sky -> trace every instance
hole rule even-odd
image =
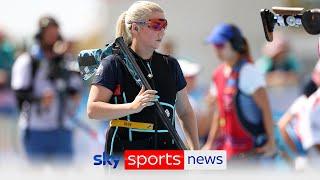
[[[68,38],[78,38],[85,35],[99,27],[98,20],[96,20],[107,13],[101,14],[102,8],[102,0],[0,0],[0,28],[4,30],[10,36],[14,38],[28,38],[36,33],[38,19],[44,15],[51,15],[55,17],[60,24],[61,30],[63,35]],[[105,12],[106,8],[102,10]]]

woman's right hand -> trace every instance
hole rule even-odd
[[[155,94],[159,93],[155,90],[145,90],[145,88],[143,85],[139,93],[136,97],[134,101],[131,103],[131,107],[135,113],[138,113],[142,111],[145,107],[154,105],[154,102],[159,100],[159,96]]]

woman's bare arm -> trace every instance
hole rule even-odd
[[[198,132],[197,123],[194,112],[193,111],[187,96],[186,88],[185,88],[181,90],[177,93],[177,95],[176,110],[178,115],[182,122],[182,126],[185,132],[186,132],[187,138],[188,141],[191,146],[191,149],[196,150],[200,149],[199,148],[199,141]]]

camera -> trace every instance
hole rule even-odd
[[[59,55],[54,57],[49,61],[49,66],[48,77],[50,80],[54,80],[56,79],[63,78],[63,74],[64,75],[66,70],[64,66],[65,66],[64,60],[64,56],[63,55]]]
[[[79,69],[75,63],[77,63],[73,58],[72,54],[68,53],[69,44],[68,42],[62,41],[58,41],[53,45],[53,50],[54,54],[48,62],[49,62],[47,74],[47,78],[51,81],[55,82],[57,86],[57,90],[71,96],[76,94],[79,90],[75,88],[71,85],[70,78],[74,76],[79,74]]]
[[[273,31],[276,25],[280,26],[299,27],[303,26],[307,33],[314,35],[320,34],[320,9],[314,9],[306,10],[305,12],[304,8],[298,7],[272,7],[272,13],[270,10],[266,9],[261,9],[260,13],[262,21],[264,31],[267,41],[272,41],[273,39]]]
[[[52,49],[54,53],[54,56],[50,59],[49,64],[48,78],[51,80],[62,79],[64,79],[66,75],[68,70],[66,66],[66,55],[68,48],[68,43],[64,41],[60,40],[56,41],[58,42],[55,42]]]

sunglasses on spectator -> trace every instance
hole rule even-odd
[[[155,31],[161,31],[162,29],[166,29],[166,28],[168,24],[166,19],[150,19],[147,21],[132,21],[128,23],[130,24],[135,23],[145,25],[147,25],[147,27]]]
[[[224,48],[225,47],[225,43],[221,43],[219,44],[213,44],[213,45],[216,49],[220,49],[219,50]]]

